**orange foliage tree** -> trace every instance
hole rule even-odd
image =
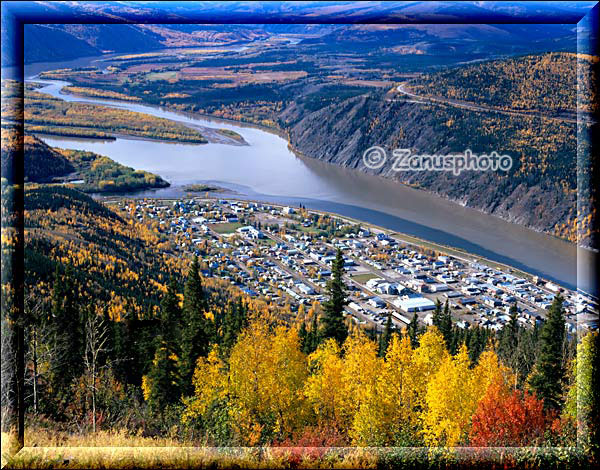
[[[472,418],[472,425],[469,437],[472,445],[481,447],[496,446],[523,446],[536,445],[543,439],[549,418],[544,413],[542,400],[537,399],[535,395],[511,389],[499,381],[489,386],[485,395],[479,403],[477,410]]]

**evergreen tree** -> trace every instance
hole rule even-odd
[[[380,338],[379,355],[380,357],[384,357],[386,353],[393,334],[394,330],[391,314],[388,315],[384,331]]]
[[[207,304],[199,272],[198,259],[194,257],[184,288],[184,294],[180,340],[181,353],[179,360],[179,371],[182,393],[187,396],[193,393],[192,378],[197,359],[201,356],[205,356],[208,352],[211,336],[211,325],[205,315]]]
[[[441,303],[439,299],[436,300],[435,309],[432,318],[432,325],[436,327],[441,331],[442,320],[443,318],[442,307]]]
[[[535,390],[538,396],[544,400],[545,408],[559,410],[562,400],[561,396],[564,371],[562,353],[565,334],[565,322],[563,310],[563,299],[560,294],[555,297],[549,310],[547,318],[540,332],[539,357],[529,381],[530,386]]]
[[[332,268],[332,273],[331,278],[327,285],[329,298],[323,305],[323,313],[321,335],[322,339],[334,338],[341,345],[348,335],[348,329],[344,321],[343,311],[348,302],[346,295],[346,287],[342,278],[344,271],[344,261],[341,250],[338,249]]]
[[[300,343],[300,347],[303,352],[305,352],[308,335],[308,330],[304,321],[303,321],[299,329],[298,334]]]
[[[317,315],[314,315],[311,328],[308,332],[307,337],[306,344],[302,351],[306,354],[309,354],[315,351],[319,344],[319,330],[318,326]]]
[[[159,338],[159,345],[156,350],[153,362],[148,375],[149,389],[148,403],[152,414],[163,416],[164,410],[169,404],[174,403],[179,400],[180,392],[178,386],[179,380],[176,363],[175,356],[167,343]]]
[[[223,348],[223,352],[227,354],[234,345],[239,334],[248,324],[247,309],[241,298],[235,303],[231,301],[228,305],[228,310],[223,320],[223,337],[222,342]]]
[[[51,298],[51,311],[53,334],[56,352],[51,359],[53,388],[60,394],[65,394],[74,378],[80,376],[82,372],[82,360],[84,348],[83,317],[79,310],[77,290],[73,277],[72,270],[69,264],[65,270],[64,277],[61,277],[59,266],[56,268]]]
[[[448,302],[446,299],[443,312],[440,316],[440,321],[439,328],[445,340],[447,346],[449,350],[452,354],[455,352],[452,348],[452,320]]]
[[[505,352],[516,347],[518,339],[518,332],[519,328],[518,321],[518,312],[516,303],[510,307],[509,313],[510,319],[508,323],[502,328],[500,337],[499,350]]]
[[[171,349],[176,350],[177,346],[179,343],[179,335],[180,325],[182,318],[182,313],[179,304],[179,299],[177,295],[177,285],[174,279],[172,279],[167,288],[167,292],[163,298],[161,304],[160,329],[160,338],[167,343]]]
[[[416,313],[415,312],[412,319],[407,328],[407,332],[408,336],[410,339],[412,348],[415,349],[414,348],[418,347],[418,317]]]
[[[516,303],[511,306],[509,311],[510,319],[504,326],[501,331],[498,346],[498,354],[501,360],[515,371],[519,371],[520,351],[519,344],[520,330],[518,322],[518,312]]]

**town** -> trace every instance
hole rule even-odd
[[[227,279],[251,297],[260,296],[281,306],[288,305],[291,313],[325,300],[325,289],[337,248],[343,251],[349,300],[345,315],[366,329],[382,331],[390,315],[395,328],[403,328],[416,314],[420,323],[430,326],[437,303],[448,303],[455,324],[462,329],[474,325],[499,330],[510,320],[509,309],[516,304],[519,324],[529,326],[542,323],[554,297],[560,292],[563,297],[568,333],[573,335],[579,329],[586,331],[598,329],[597,301],[590,296],[561,287],[552,282],[466,255],[447,254],[443,247],[425,248],[399,234],[342,217],[317,211],[255,202],[213,198],[206,196],[178,200],[144,199],[107,201],[130,216],[153,227],[165,241],[170,241],[174,256],[197,255],[205,267],[201,274]]]

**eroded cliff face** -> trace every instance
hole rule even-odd
[[[576,214],[576,178],[575,174],[576,140],[575,124],[547,121],[541,119],[477,113],[450,107],[412,102],[404,99],[394,99],[383,93],[374,93],[355,97],[314,111],[306,110],[295,101],[282,112],[279,124],[288,131],[291,145],[303,155],[346,167],[388,178],[423,189],[466,206],[478,209],[535,230],[560,235],[566,238],[573,237],[574,231],[568,231]],[[508,172],[464,171],[458,176],[446,171],[394,171],[391,150],[397,148],[411,149],[413,154],[427,154],[448,155],[471,150],[478,155],[495,151],[513,157],[513,168]],[[387,152],[388,161],[380,169],[366,168],[362,154],[373,145],[382,146]]]

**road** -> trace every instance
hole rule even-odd
[[[550,116],[535,112],[507,110],[481,105],[476,105],[472,103],[440,97],[422,96],[409,91],[405,88],[407,83],[403,83],[397,86],[396,91],[401,94],[414,99],[409,102],[417,103],[432,104],[442,104],[477,112],[484,112],[501,114],[513,116],[528,117],[537,117],[545,119],[554,120],[561,122],[577,123],[578,119],[574,118]],[[590,122],[590,117],[586,115],[582,115],[583,120]],[[388,101],[397,101],[392,99],[388,99]]]

